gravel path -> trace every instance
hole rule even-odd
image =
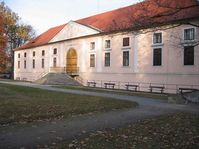
[[[115,111],[93,115],[87,115],[60,121],[47,122],[35,123],[30,125],[14,126],[7,126],[0,129],[0,148],[18,148],[22,147],[29,148],[35,148],[39,145],[42,145],[54,143],[80,135],[83,133],[99,130],[106,128],[120,127],[127,124],[140,120],[165,114],[182,111],[191,112],[199,112],[198,106],[185,105],[169,104],[166,101],[133,96],[119,95],[108,93],[104,93],[85,91],[55,88],[48,86],[44,86],[30,83],[16,82],[10,82],[0,81],[0,83],[4,83],[25,86],[33,87],[48,90],[67,93],[96,96],[106,97],[110,97],[116,99],[134,101],[138,103],[139,107],[134,109],[130,109],[125,111]]]

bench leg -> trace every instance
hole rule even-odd
[[[137,87],[135,87],[135,92],[137,92]]]

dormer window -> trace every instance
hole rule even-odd
[[[153,44],[161,44],[162,42],[162,33],[154,33],[153,36]]]
[[[90,45],[90,50],[94,50],[95,48],[95,42],[91,42]]]
[[[111,41],[109,40],[105,40],[105,48],[107,49],[111,48]]]
[[[184,40],[194,40],[195,38],[195,29],[193,28],[188,28],[190,29],[185,29],[184,32]]]

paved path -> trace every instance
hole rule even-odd
[[[108,93],[104,93],[85,91],[74,90],[55,88],[48,86],[44,86],[30,83],[14,82],[10,82],[0,81],[0,83],[5,83],[33,87],[48,90],[69,93],[94,96],[109,97],[116,99],[134,101],[138,103],[140,107],[124,111],[114,111],[100,114],[67,119],[68,120],[50,122],[36,123],[31,126],[15,127],[12,126],[4,128],[0,132],[0,148],[6,148],[10,147],[11,148],[22,147],[35,148],[39,144],[43,145],[61,141],[63,139],[68,139],[86,132],[89,132],[106,128],[118,127],[143,119],[179,111],[195,112],[199,112],[198,106],[183,105],[169,104],[166,101],[133,96],[119,95]]]

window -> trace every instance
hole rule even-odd
[[[36,55],[35,51],[33,51],[33,57]]]
[[[42,50],[42,56],[45,56],[45,52],[46,51]]]
[[[24,55],[25,59],[27,55],[25,51]]]
[[[184,65],[194,65],[194,46],[187,46],[185,47],[184,48]]]
[[[105,40],[105,47],[106,49],[111,48],[111,41],[109,40]]]
[[[123,54],[123,66],[129,66],[129,51],[124,51]]]
[[[185,29],[184,32],[184,40],[194,40],[195,38],[195,32],[194,28],[189,28],[191,29]]]
[[[105,67],[109,67],[110,65],[110,53],[105,53]]]
[[[24,60],[24,69],[26,69],[26,60]]]
[[[158,49],[153,49],[153,66],[161,66],[162,64],[162,49],[160,48],[156,48]]]
[[[35,67],[35,60],[33,58],[33,70]]]
[[[42,68],[46,67],[45,66],[45,62],[43,58],[42,60]]]
[[[20,54],[18,54],[18,58],[20,58]]]
[[[90,67],[95,67],[95,55],[94,54],[90,54]]]
[[[153,44],[163,43],[162,42],[162,33],[154,33],[153,36]]]
[[[20,61],[18,61],[18,69],[20,69]]]
[[[91,42],[90,45],[90,49],[93,50],[95,49],[95,42]]]
[[[57,54],[57,48],[54,48],[53,53],[54,55]]]
[[[129,37],[125,38],[123,38],[123,47],[128,46],[129,46]]]
[[[57,62],[56,58],[53,58],[53,67],[56,67],[57,66]]]

